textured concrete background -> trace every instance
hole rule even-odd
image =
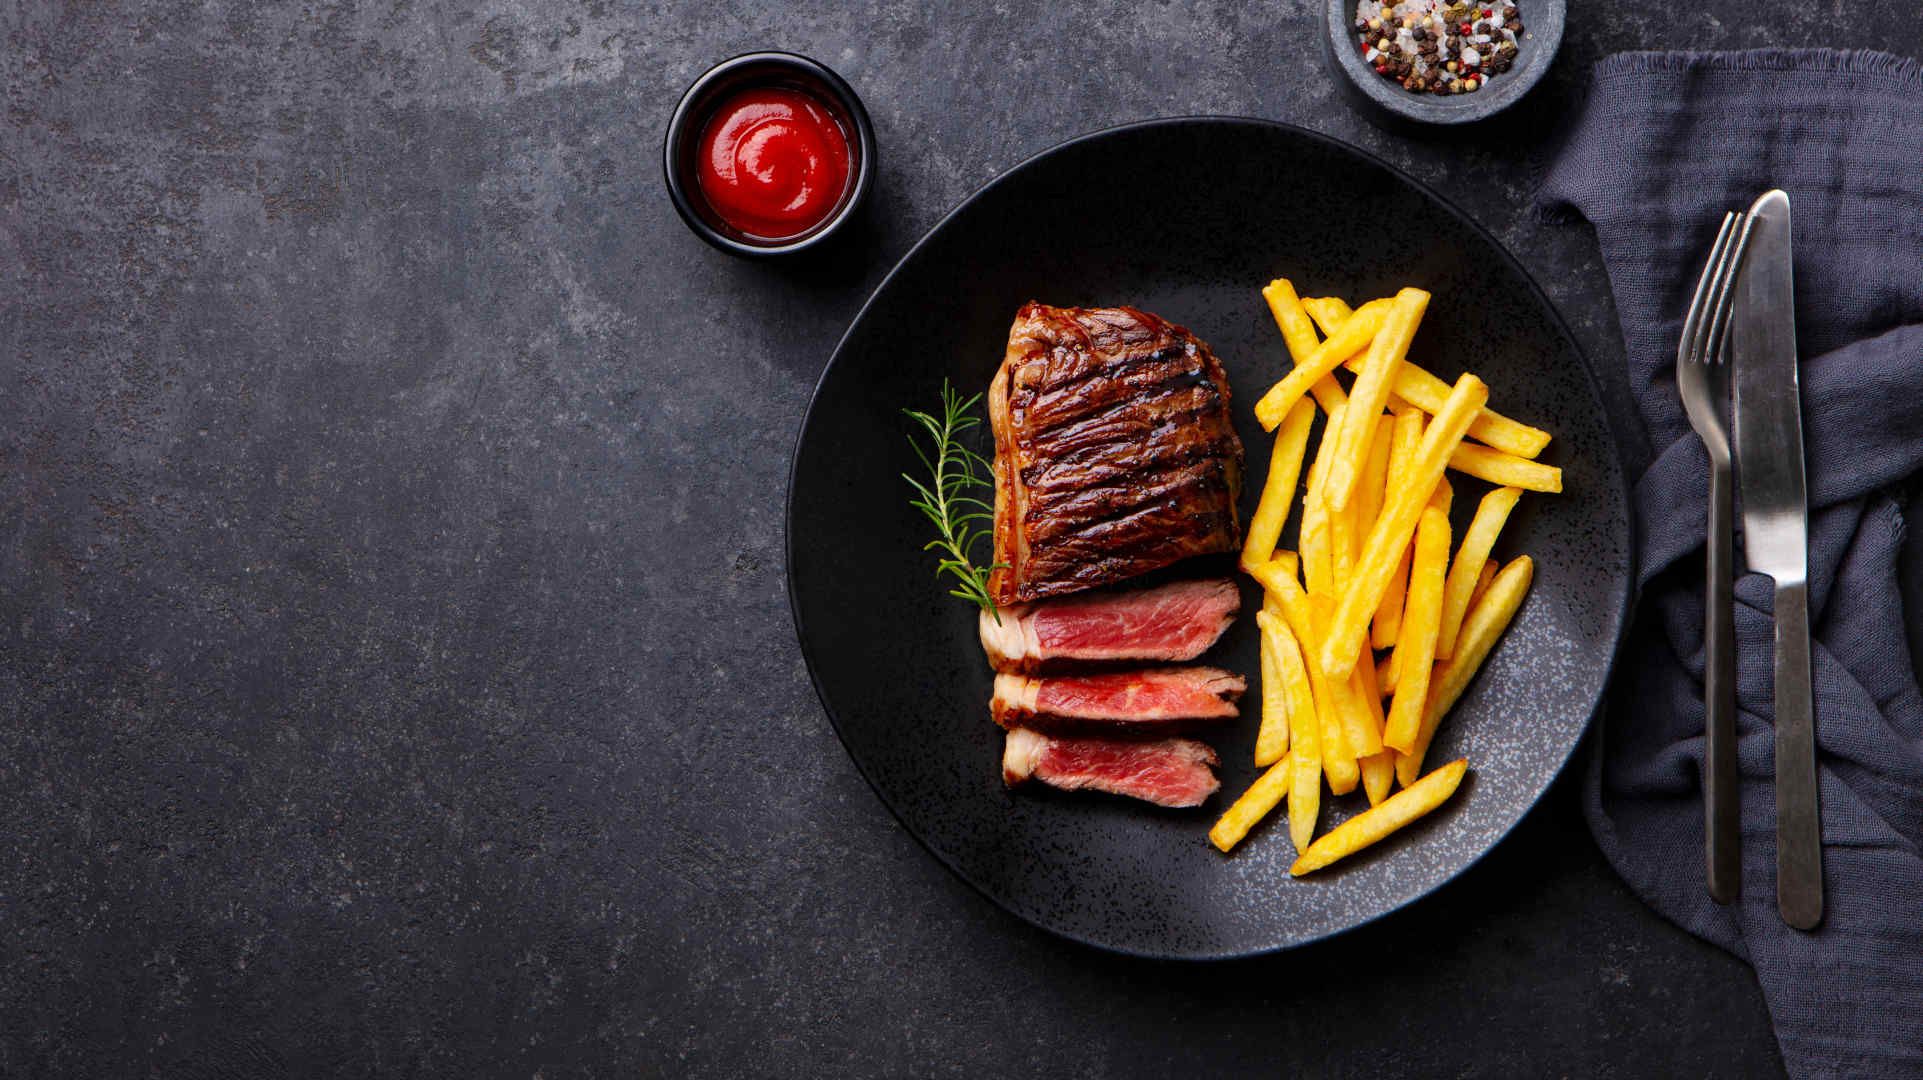
[[[786,462],[806,398],[836,336],[888,264],[954,201],[1021,158],[1080,131],[1155,115],[1218,111],[1288,119],[1359,143],[1433,184],[1493,229],[1542,279],[1600,369],[1613,374],[1621,349],[1591,238],[1524,213],[1541,149],[1594,58],[1622,48],[1834,44],[1919,49],[1908,4],[1716,0],[1684,6],[1576,3],[1555,82],[1502,127],[1455,144],[1387,137],[1346,111],[1317,68],[1308,4],[1031,3],[764,8],[750,3],[459,5],[427,2],[66,4],[28,0],[1,13],[0,303],[0,1074],[22,1076],[1031,1074],[1763,1075],[1780,1067],[1748,969],[1661,922],[1624,891],[1586,838],[1568,781],[1483,866],[1416,909],[1332,943],[1262,962],[1196,968],[1123,961],[1057,942],[1005,917],[926,857],[865,788],[823,720],[792,640],[779,552]],[[836,65],[865,95],[881,137],[882,185],[863,231],[823,260],[776,269],[721,258],[684,231],[662,192],[656,157],[665,116],[682,87],[715,59],[762,46],[804,51]]]

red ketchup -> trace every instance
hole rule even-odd
[[[754,239],[783,240],[804,234],[828,218],[842,202],[850,174],[850,150],[845,130],[825,103],[801,91],[776,87],[744,89],[723,100],[706,122],[700,138],[696,167],[698,186],[714,212],[729,225]]]

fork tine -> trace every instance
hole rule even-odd
[[[1704,344],[1703,333],[1712,310],[1706,303],[1712,295],[1736,224],[1737,214],[1733,211],[1726,214],[1718,235],[1702,271],[1683,326],[1679,354],[1682,363],[1701,363],[1705,359],[1700,347]]]
[[[1725,259],[1726,264],[1717,287],[1711,324],[1703,358],[1705,363],[1716,364],[1724,362],[1725,356],[1723,347],[1729,314],[1733,306],[1733,284],[1742,262],[1755,218],[1744,212],[1739,232]]]

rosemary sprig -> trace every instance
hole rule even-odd
[[[990,462],[966,445],[962,437],[982,423],[972,412],[982,396],[977,394],[964,400],[944,379],[941,416],[910,409],[901,410],[924,430],[930,445],[926,450],[911,432],[909,442],[930,478],[925,483],[903,472],[902,476],[916,491],[910,502],[934,524],[938,536],[922,548],[938,552],[936,575],[952,574],[957,583],[949,594],[973,602],[984,611],[995,612],[995,604],[987,589],[989,573],[1006,565],[975,566],[972,553],[977,543],[988,535],[994,512],[991,503],[969,493],[979,488],[992,487]]]

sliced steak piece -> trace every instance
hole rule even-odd
[[[1235,717],[1239,713],[1235,702],[1246,688],[1244,677],[1211,667],[1185,667],[1038,677],[1003,672],[996,677],[990,713],[1002,728],[1026,727],[1047,732],[1081,732],[1109,734],[1161,729]]]
[[[1056,308],[1032,302],[1021,308],[1011,329],[1004,360],[989,387],[989,414],[996,445],[995,562],[1004,565],[990,576],[989,592],[1004,607],[1120,581],[1199,554],[1233,551],[1241,544],[1235,505],[1241,482],[1243,449],[1231,425],[1227,376],[1209,348],[1185,329],[1135,308]]]
[[[1031,779],[1065,790],[1091,789],[1140,799],[1167,807],[1197,807],[1218,789],[1219,783],[1211,768],[1219,759],[1208,745],[1192,739],[1174,738],[1147,741],[1103,738],[1051,736],[1019,727],[1007,733],[1003,763],[1004,781],[1011,787]]]
[[[1233,580],[1179,581],[1150,589],[1087,593],[1003,609],[997,614],[985,611],[980,615],[980,634],[985,651],[996,671],[1033,673],[1054,662],[1189,661],[1201,655],[1221,637],[1239,612],[1240,594]]]

